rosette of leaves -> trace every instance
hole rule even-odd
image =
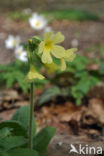
[[[29,121],[29,106],[24,106],[17,110],[16,112],[11,119],[11,120],[1,122],[0,125],[0,156],[34,156],[41,156],[45,154],[47,150],[48,145],[52,137],[54,136],[56,129],[51,127],[46,127],[43,129],[38,133],[36,133],[36,122],[34,118],[33,125],[33,135],[32,133],[33,141],[33,149],[29,149],[28,146]]]

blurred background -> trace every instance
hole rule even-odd
[[[86,1],[80,0],[59,0],[61,1],[57,0],[49,0],[51,1],[45,0],[39,0],[41,1],[35,0],[36,1],[32,0],[5,0],[1,2],[0,1],[1,6],[0,4],[0,9],[4,11],[8,11],[9,9],[9,11],[13,10],[14,11],[28,8],[28,7],[34,10],[35,9],[37,11],[49,10],[60,9],[78,9],[90,11],[94,13],[103,13],[103,9],[104,1],[102,0],[91,0],[93,1],[87,0]]]
[[[28,69],[27,57],[25,45],[27,43],[28,39],[35,35],[43,36],[44,32],[52,31],[56,32],[61,31],[65,36],[65,41],[61,44],[66,48],[78,48],[77,55],[72,63],[67,63],[68,68],[65,72],[55,71],[50,74],[47,69],[41,69],[41,72],[48,78],[42,81],[36,80],[34,93],[35,99],[35,112],[38,128],[39,129],[45,125],[53,125],[57,127],[57,131],[76,135],[80,135],[99,136],[104,135],[104,131],[103,127],[104,123],[104,0],[85,0],[87,1],[80,0],[4,0],[0,2],[0,121],[9,119],[16,110],[16,109],[29,103],[29,85],[24,83],[24,79]],[[37,70],[40,70],[42,64],[37,64]]]

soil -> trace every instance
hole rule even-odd
[[[102,138],[102,140],[91,139],[87,137],[83,136],[78,136],[64,135],[60,134],[62,135],[58,135],[54,137],[54,138],[51,142],[49,146],[49,150],[48,151],[47,156],[81,156],[79,155],[84,156],[84,155],[89,156],[95,156],[99,155],[103,156],[104,154],[103,152],[100,152],[103,154],[98,154],[97,148],[100,147],[103,149],[101,150],[104,151],[104,145],[103,143],[104,141],[102,141],[104,138]],[[77,152],[71,152],[72,148],[73,145],[76,148]],[[96,151],[94,151],[90,153],[90,147],[95,147]],[[83,152],[80,153],[80,147],[84,148],[83,149]],[[88,149],[88,151],[85,150]],[[89,148],[86,148],[87,147]]]

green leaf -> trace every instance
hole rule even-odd
[[[29,130],[29,126],[30,112],[30,107],[29,106],[25,106],[20,108],[19,108],[13,116],[11,120],[18,121],[23,125],[27,132]],[[36,122],[34,119],[33,124],[33,137],[35,135],[36,131]]]
[[[50,141],[55,134],[56,130],[56,128],[48,127],[43,128],[34,138],[33,141],[33,148],[40,153],[38,154],[41,155],[45,154],[45,153],[47,150],[48,145]]]
[[[31,149],[27,149],[19,148],[20,149],[16,149],[9,152],[10,156],[39,156],[37,151]]]
[[[0,146],[3,147],[3,150],[7,151],[12,149],[16,147],[19,147],[26,144],[28,142],[27,139],[26,139],[22,136],[10,136],[8,137],[4,138],[6,139],[0,139]]]
[[[13,129],[10,131],[14,134],[12,135],[21,136],[25,136],[26,138],[27,134],[24,128],[20,122],[16,121],[8,120],[10,121],[5,121],[0,123],[0,130],[3,128],[7,127]]]
[[[32,39],[33,39],[33,43],[38,44],[42,41],[42,40],[43,39],[38,36],[33,36]]]
[[[73,62],[70,62],[68,63],[69,71],[73,71],[76,75],[76,71],[85,70],[86,70],[86,65],[90,63],[90,60],[87,58],[81,55],[77,55],[77,58],[76,56]]]
[[[0,156],[11,156],[9,154],[1,150],[0,151]]]
[[[90,72],[90,76],[86,71],[82,71],[77,74],[75,75],[81,79],[75,84],[77,85],[72,86],[71,91],[72,96],[77,99],[76,100],[77,105],[80,105],[81,104],[81,100],[89,91],[92,87],[98,83],[101,79],[100,78],[100,74],[99,76],[98,72],[92,71]]]
[[[28,70],[28,66],[27,63],[22,64],[24,63],[20,61],[15,61],[15,62],[9,65],[0,65],[0,71],[2,71],[0,77],[0,82],[5,82],[2,84],[5,84],[7,88],[8,87],[12,87],[13,84],[18,83],[18,84],[23,91],[26,92],[27,92],[29,87],[28,84],[27,84],[23,81]]]
[[[9,128],[5,127],[5,128],[0,129],[0,139],[3,138],[4,138],[10,135],[11,134],[11,130],[13,129]]]
[[[53,87],[46,89],[42,95],[40,97],[38,101],[38,104],[39,106],[46,102],[47,102],[53,98],[54,97],[61,95],[61,90],[58,88],[60,87],[54,86]]]

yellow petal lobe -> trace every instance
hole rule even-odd
[[[65,56],[65,50],[62,46],[54,45],[51,51],[52,55],[57,58],[61,58]]]
[[[51,40],[52,40],[54,44],[60,43],[60,42],[64,41],[65,37],[64,36],[61,32],[59,32],[54,35],[53,36]]]
[[[48,40],[50,37],[51,39],[51,35],[54,33],[52,32],[46,32],[44,35],[44,41]]]
[[[65,51],[65,55],[64,58],[68,61],[72,62],[76,55],[75,53],[77,50],[77,48],[71,48],[73,49],[69,49]]]
[[[52,63],[52,58],[49,51],[45,51],[45,49],[42,55],[42,62],[46,64],[47,63],[48,64]]]
[[[37,72],[32,64],[31,66],[30,64],[30,70],[25,79],[26,82],[28,82],[32,83],[34,80],[35,79],[44,79],[44,76]]]
[[[58,65],[56,65],[56,64],[52,62],[51,64],[44,64],[45,67],[48,74],[54,73],[55,71],[59,69]]]
[[[45,43],[44,42],[43,40],[39,45],[39,54],[41,54],[43,52]]]
[[[61,71],[64,71],[66,68],[66,63],[64,58],[62,58],[61,61]]]

